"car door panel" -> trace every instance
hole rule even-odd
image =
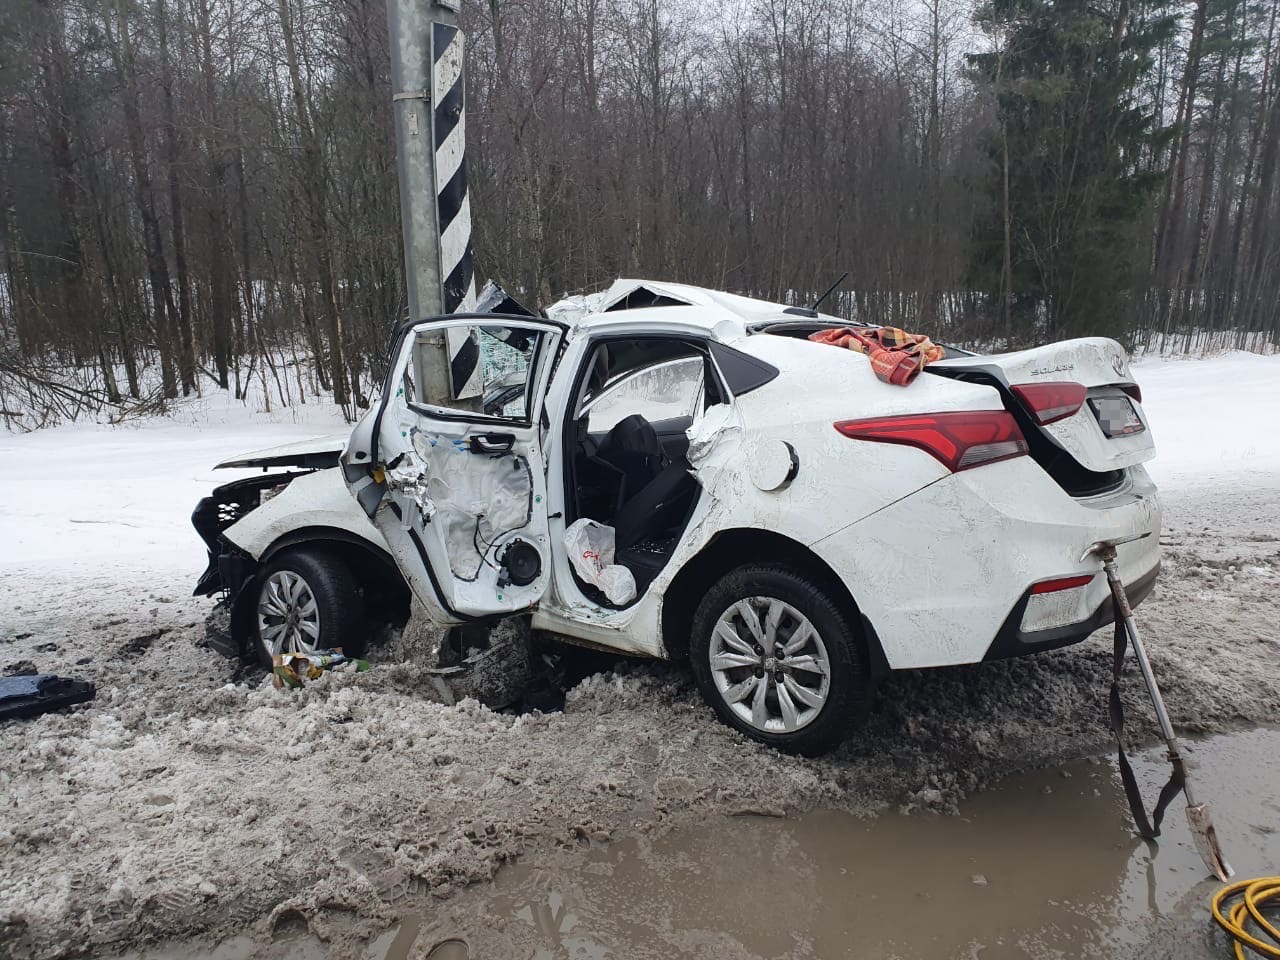
[[[550,365],[564,328],[556,323],[486,316],[481,318],[447,318],[415,325],[403,334],[379,405],[356,427],[342,459],[348,487],[383,535],[409,585],[433,619],[444,626],[513,613],[535,606],[546,589],[552,561],[547,528],[546,479],[538,428]],[[430,401],[425,386],[425,352],[457,338],[459,330],[477,342],[477,369],[466,377],[468,384],[502,377],[505,390],[513,371],[501,367],[524,363],[528,390],[507,405],[507,416],[485,413],[460,400],[453,407]]]

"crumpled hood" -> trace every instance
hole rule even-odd
[[[313,469],[322,469],[337,466],[340,454],[347,442],[345,434],[312,438],[281,445],[240,455],[218,463],[215,468],[284,467],[292,466]]]

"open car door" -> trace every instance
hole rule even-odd
[[[391,350],[392,361],[380,400],[355,427],[341,461],[348,488],[381,532],[408,584],[436,623],[450,625],[518,612],[535,606],[546,589],[552,567],[547,522],[546,472],[540,437],[544,398],[553,363],[567,327],[536,318],[486,315],[459,315],[403,325]]]

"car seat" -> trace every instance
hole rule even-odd
[[[682,457],[668,463],[660,472],[624,501],[614,520],[616,550],[624,550],[645,541],[661,538],[683,523],[698,483],[690,472],[690,463]]]
[[[666,465],[663,449],[653,426],[641,414],[632,414],[619,421],[608,433],[600,446],[599,455],[620,470],[625,477],[619,502],[624,503],[641,490],[661,472]]]

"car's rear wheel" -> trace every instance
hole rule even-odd
[[[840,606],[815,583],[791,569],[764,565],[740,568],[724,576],[708,592],[694,614],[690,647],[692,666],[702,694],[721,720],[752,738],[782,750],[813,756],[830,750],[850,734],[864,715],[871,692],[860,636]]]
[[[342,561],[323,551],[298,548],[280,554],[269,562],[256,578],[252,628],[247,658],[270,670],[274,654],[307,653],[339,647],[348,655],[357,656],[364,650],[362,597],[353,574]]]

